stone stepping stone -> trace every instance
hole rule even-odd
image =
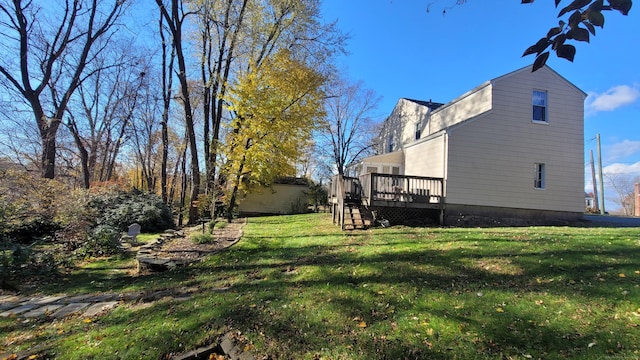
[[[17,296],[13,295],[3,295],[1,296],[0,297],[0,303],[11,302],[15,302],[20,300],[21,299]]]
[[[33,304],[34,305],[44,305],[53,303],[65,298],[65,295],[56,295],[54,296],[35,297],[23,303],[25,305]]]
[[[88,301],[93,302],[99,302],[112,301],[117,299],[118,298],[118,294],[101,294],[103,295],[99,295],[93,296],[87,299]]]
[[[93,317],[103,312],[111,309],[117,306],[118,302],[116,301],[112,301],[108,302],[102,302],[91,305],[85,312],[82,316],[83,317]]]
[[[24,302],[22,301],[24,300],[19,297],[15,296],[4,296],[0,298],[0,311],[2,311],[16,307],[19,303]]]
[[[33,304],[25,304],[8,310],[2,313],[0,313],[0,317],[6,317],[18,315],[28,311],[30,311],[37,307],[37,305]]]
[[[84,302],[96,295],[83,294],[85,295],[79,295],[71,297],[65,299],[65,303],[71,303]]]
[[[30,311],[23,314],[24,317],[38,317],[43,315],[47,315],[52,313],[63,306],[64,305],[57,304],[53,305],[46,305],[42,306]]]
[[[53,313],[52,317],[59,319],[63,318],[81,311],[85,309],[91,305],[91,303],[71,303],[61,308],[54,313]]]

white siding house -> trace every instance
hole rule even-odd
[[[364,159],[359,168],[361,174],[374,171],[383,174],[381,160],[385,160],[386,170],[396,167],[401,175],[439,177],[444,179],[444,199],[447,214],[499,214],[510,217],[561,218],[566,219],[580,217],[584,211],[584,156],[583,152],[584,130],[584,101],[586,94],[546,65],[534,73],[529,66],[486,82],[446,104],[400,99],[383,126],[379,140],[381,155]]]

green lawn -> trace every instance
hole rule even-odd
[[[325,213],[293,216],[250,218],[241,241],[232,248],[190,268],[156,275],[136,276],[120,269],[134,263],[121,259],[112,263],[119,268],[108,272],[109,261],[66,276],[64,281],[47,287],[47,292],[118,291],[173,289],[180,291],[198,289],[192,299],[180,301],[165,299],[149,304],[123,304],[106,316],[90,321],[76,317],[60,322],[0,319],[0,353],[40,346],[42,355],[64,359],[158,359],[216,341],[221,335],[231,330],[243,337],[257,358],[267,355],[274,359],[457,359],[495,358],[516,359],[631,359],[640,358],[640,228],[523,227],[519,228],[420,228],[398,227],[349,232],[340,231]]]

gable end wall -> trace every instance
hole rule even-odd
[[[448,138],[447,189],[447,203],[482,206],[574,212],[583,213],[584,201],[583,107],[584,95],[551,70],[544,68],[536,72],[522,71],[495,80],[490,87],[492,91],[492,111],[451,131]],[[537,124],[532,122],[531,94],[533,89],[548,90],[548,124]],[[534,189],[534,163],[544,163],[546,167],[546,185],[544,190]]]

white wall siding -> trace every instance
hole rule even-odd
[[[432,112],[430,118],[427,131],[428,134],[432,134],[466,120],[470,119],[490,110],[492,103],[492,99],[491,84],[487,82],[479,87],[459,97],[448,104]]]
[[[445,135],[444,132],[434,137],[407,147],[405,149],[405,175],[433,177],[444,177],[445,155]]]
[[[493,91],[493,108],[491,112],[452,131],[449,137],[447,196],[447,203],[574,212],[584,212],[583,94],[548,68],[542,68],[533,74],[527,69],[496,79],[491,87]],[[531,96],[533,89],[546,90],[548,95],[548,124],[532,123]],[[534,189],[534,163],[544,163],[546,168],[545,190]]]
[[[378,139],[379,153],[389,153],[389,138],[392,137],[394,146],[392,151],[397,151],[403,149],[404,145],[415,141],[415,134],[416,124],[420,123],[422,128],[424,128],[430,111],[428,107],[406,99],[400,99],[396,105],[390,116],[386,119]]]

